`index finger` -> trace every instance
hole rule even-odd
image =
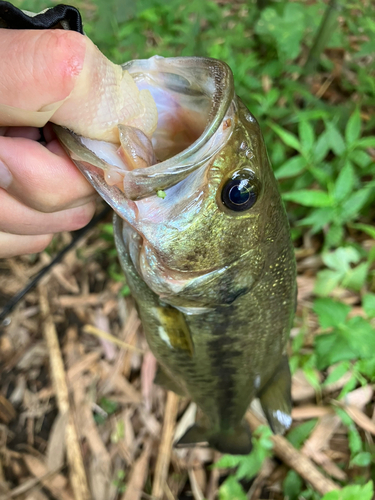
[[[63,30],[18,30],[0,29],[0,53],[7,55],[0,58],[0,125],[27,125],[34,126],[36,122],[29,122],[33,114],[23,113],[20,117],[19,123],[15,123],[6,107],[18,108],[23,111],[36,112],[49,111],[53,105],[65,100],[70,94],[83,67],[86,49],[85,37],[79,33]]]

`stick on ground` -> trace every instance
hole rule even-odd
[[[179,396],[169,390],[167,394],[167,399],[165,407],[165,414],[160,445],[155,469],[155,473],[152,491],[152,497],[159,500],[163,497],[164,489],[167,479],[173,442],[174,432],[178,409]]]
[[[323,495],[333,490],[339,490],[342,488],[330,479],[324,476],[314,465],[311,460],[296,450],[283,436],[277,435],[272,436],[273,446],[273,450],[276,456],[280,459],[287,465],[294,470],[318,492]],[[253,432],[258,427],[265,424],[251,411],[248,411],[246,415],[247,420]]]
[[[56,396],[57,404],[60,413],[64,415],[68,412],[69,416],[66,432],[66,445],[68,465],[71,484],[74,494],[75,500],[90,500],[91,496],[89,490],[78,437],[72,416],[70,412],[68,387],[67,387],[65,370],[56,330],[50,310],[46,290],[43,286],[40,286],[40,305],[43,317],[43,331],[48,350],[50,362],[51,377]]]

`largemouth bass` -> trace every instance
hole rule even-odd
[[[117,159],[112,146],[80,137],[65,129],[59,128],[56,133],[75,163],[117,214],[114,221],[116,246],[126,278],[136,302],[149,345],[160,365],[156,382],[177,393],[191,397],[201,410],[200,420],[179,441],[179,445],[207,442],[221,452],[248,453],[251,449],[251,436],[242,418],[254,397],[259,398],[268,421],[275,432],[282,432],[291,425],[290,373],[285,350],[295,308],[296,292],[294,253],[290,238],[288,222],[269,161],[258,122],[234,93],[232,72],[223,62],[202,58],[155,58],[125,64],[139,88],[148,88],[158,107],[159,122],[152,140],[155,157],[162,161],[146,168],[130,170]],[[123,173],[122,186],[109,186],[103,174],[115,166]]]
[[[290,374],[286,352],[286,344],[294,313],[296,297],[295,263],[287,219],[257,121],[235,94],[232,72],[224,62],[203,58],[164,58],[156,56],[148,60],[132,61],[112,70],[117,75],[125,75],[141,111],[125,119],[117,127],[112,121],[110,133],[101,128],[99,141],[95,124],[86,131],[84,121],[75,129],[78,135],[68,128],[56,127],[58,137],[75,164],[115,211],[115,240],[121,264],[138,309],[149,345],[160,365],[156,382],[195,401],[200,409],[198,421],[178,442],[181,446],[205,442],[222,452],[247,453],[251,450],[251,435],[243,417],[251,401],[258,396],[273,432],[284,432],[291,424]],[[2,18],[6,27],[12,27],[14,7],[9,18],[8,3]],[[58,27],[65,24],[64,10],[58,19]],[[7,109],[8,116],[17,121],[17,112]],[[63,114],[54,121],[68,126]],[[46,16],[38,20],[48,28],[48,10]],[[116,114],[120,116],[126,107],[116,107]],[[150,114],[146,102],[155,107]],[[145,115],[148,126],[142,128]],[[56,14],[51,17],[56,25]]]

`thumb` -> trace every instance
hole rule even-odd
[[[5,126],[19,125],[40,126],[45,124],[58,106],[69,96],[83,67],[86,49],[86,40],[84,36],[73,31],[57,30],[20,30],[0,29],[0,53],[8,56],[0,58],[0,125]]]

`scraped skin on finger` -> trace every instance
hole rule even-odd
[[[86,137],[120,144],[118,126],[120,124],[138,128],[150,139],[157,125],[157,111],[155,102],[148,90],[139,90],[130,74],[108,60],[88,38],[78,33],[60,30],[1,30],[0,43],[1,51],[10,55],[10,60],[1,62],[0,86],[7,89],[14,94],[14,99],[8,99],[8,92],[2,93],[7,96],[6,102],[0,103],[0,126],[42,126],[48,121],[64,126]],[[57,78],[64,80],[64,85],[54,83]],[[20,88],[13,91],[14,79]],[[34,96],[33,88],[39,88],[38,96]],[[15,79],[14,68],[18,69]],[[31,99],[27,98],[29,92]]]

